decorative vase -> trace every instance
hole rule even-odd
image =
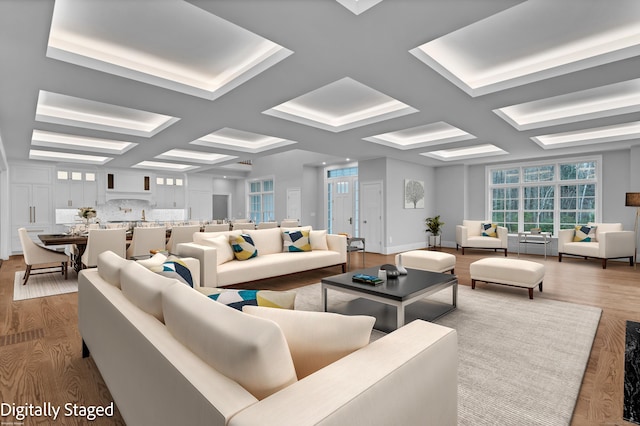
[[[398,271],[401,275],[405,275],[407,274],[407,270],[404,267],[402,263],[402,256],[400,253],[398,256],[398,260],[396,266],[396,267]]]

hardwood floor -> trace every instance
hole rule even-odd
[[[61,406],[69,402],[81,405],[107,405],[113,400],[91,357],[83,359],[81,355],[81,340],[77,327],[77,293],[13,302],[13,281],[15,272],[26,269],[21,257],[17,255],[0,266],[0,312],[2,316],[0,327],[0,402],[19,405],[49,403]],[[546,269],[543,294],[535,290],[533,304],[538,297],[600,307],[603,311],[571,425],[633,425],[622,420],[625,326],[627,320],[640,321],[640,270],[629,267],[627,262],[609,262],[606,270],[602,270],[600,261],[566,257],[561,264],[552,255],[545,261],[542,256],[522,255],[521,258],[544,263]],[[323,277],[340,273],[340,268],[336,267],[235,286],[239,288],[288,289],[317,282]],[[463,257],[458,251],[455,271],[462,285],[470,285],[469,263],[484,257],[503,255],[489,251],[466,250]],[[516,292],[527,298],[526,291],[522,289],[479,283],[475,291]],[[395,257],[366,253],[366,267],[393,262]],[[117,410],[113,418],[96,420],[93,424],[121,424],[122,420]],[[84,419],[71,417],[58,420],[57,424],[85,424]],[[362,263],[362,253],[353,253],[352,268],[358,268]],[[455,254],[455,249],[442,249]],[[516,254],[510,252],[509,257],[515,258]]]

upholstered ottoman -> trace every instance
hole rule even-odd
[[[435,251],[415,250],[398,254],[395,258],[396,265],[400,263],[399,257],[401,256],[402,264],[405,268],[409,268],[442,273],[450,271],[453,275],[456,261],[456,257],[451,254]]]
[[[472,289],[475,289],[475,285],[477,281],[527,288],[529,293],[529,298],[533,300],[533,290],[537,285],[542,293],[545,269],[544,265],[530,261],[515,259],[493,258],[486,258],[477,261],[470,264],[470,272],[472,283]]]

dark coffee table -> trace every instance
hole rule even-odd
[[[417,318],[432,321],[456,309],[458,280],[455,275],[406,268],[409,274],[394,278],[390,278],[382,284],[372,285],[353,282],[352,278],[354,274],[360,273],[377,276],[379,267],[363,269],[321,279],[323,311],[327,311],[327,290],[331,289],[360,297],[346,303],[344,307],[334,310],[341,313],[352,314],[371,315],[376,317],[375,328],[384,331],[390,331],[402,327],[405,323]],[[425,297],[449,287],[452,287],[452,304],[430,301]]]

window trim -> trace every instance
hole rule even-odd
[[[275,193],[276,195],[276,190],[275,175],[262,176],[264,177],[248,179],[245,181],[246,201],[246,217],[251,219],[251,196],[254,195],[259,194],[262,196],[264,194],[272,194],[273,198],[273,203],[272,220],[275,220],[276,200]],[[251,184],[256,182],[261,182],[261,192],[251,192]],[[272,181],[272,191],[264,191],[264,186],[262,183],[265,181]],[[261,202],[260,221],[256,221],[255,224],[262,222],[264,218],[264,207],[261,196]]]
[[[487,219],[492,218],[492,190],[495,188],[502,188],[517,187],[519,192],[518,215],[518,231],[522,233],[524,222],[524,201],[523,188],[526,186],[536,186],[553,185],[557,188],[554,193],[554,237],[557,237],[560,226],[560,186],[566,184],[595,183],[595,197],[596,197],[594,222],[600,221],[602,216],[602,189],[603,185],[602,174],[602,155],[595,155],[593,156],[571,157],[566,157],[528,162],[506,163],[489,165],[485,166],[485,216]],[[559,180],[560,164],[582,163],[584,162],[595,162],[596,166],[595,170],[596,176],[594,180]],[[554,180],[550,181],[528,182],[523,182],[523,168],[528,167],[544,166],[547,165],[554,165]],[[520,181],[516,184],[511,183],[507,184],[492,184],[492,171],[508,169],[510,168],[520,168]],[[511,233],[508,235],[517,235],[517,233]]]

